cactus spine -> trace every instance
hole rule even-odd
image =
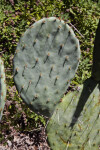
[[[6,87],[5,78],[5,74],[3,62],[0,57],[0,121],[2,117],[2,116],[5,103],[6,97]]]

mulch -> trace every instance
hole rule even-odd
[[[5,147],[3,142],[1,143],[0,144],[0,150],[50,150],[50,149],[47,143],[45,129],[44,127],[40,127],[42,128],[31,131],[27,132],[29,131],[20,132],[16,131],[13,127],[11,130],[10,136],[13,138],[10,140],[8,140],[8,136],[10,135],[5,135],[6,140],[7,139]]]

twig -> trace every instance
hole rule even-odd
[[[80,34],[83,39],[84,37],[78,30],[72,23],[67,23],[70,25],[76,30],[78,34]]]
[[[6,51],[6,50],[2,51],[1,50],[0,54]]]

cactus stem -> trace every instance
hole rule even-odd
[[[18,44],[17,49],[18,50],[19,50],[18,54],[15,55],[14,60],[14,73],[15,75],[16,67],[18,67],[18,72],[16,76],[14,76],[14,81],[18,91],[18,93],[22,92],[21,93],[20,95],[24,102],[36,113],[40,112],[40,114],[49,117],[52,115],[55,108],[55,105],[59,104],[60,99],[69,86],[69,84],[67,84],[67,80],[69,80],[73,78],[78,65],[78,59],[80,54],[79,50],[79,46],[77,38],[75,38],[74,33],[71,28],[72,35],[71,33],[69,37],[67,33],[70,33],[69,29],[69,25],[66,25],[62,19],[58,20],[58,18],[56,17],[52,17],[48,18],[44,18],[34,24],[25,32],[24,37],[22,37]],[[39,97],[36,101],[32,101],[35,100],[35,94],[38,93]],[[75,54],[75,48],[76,44],[78,44],[78,48]],[[49,97],[50,101],[48,104],[46,103]],[[68,69],[70,65],[72,72]],[[25,85],[24,90],[22,86],[22,85]],[[32,83],[28,81],[31,79]],[[72,41],[74,38],[74,44]],[[32,102],[32,105],[29,103]],[[68,55],[68,59],[67,61],[67,57]],[[59,81],[63,81],[62,83]],[[27,64],[27,66],[24,65]],[[42,110],[43,107],[43,112]]]

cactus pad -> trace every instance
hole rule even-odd
[[[40,20],[35,23],[28,29],[26,31],[19,41],[15,55],[14,60],[14,79],[17,89],[20,94],[21,97],[24,101],[34,112],[39,113],[45,116],[50,116],[53,112],[55,107],[60,100],[67,89],[71,79],[74,77],[76,69],[77,69],[79,62],[80,53],[79,42],[75,36],[74,32],[72,30],[65,22],[54,17],[49,17],[51,18],[45,18]]]
[[[2,116],[5,103],[6,95],[6,87],[5,78],[5,74],[3,62],[0,57],[0,121],[2,117]]]
[[[100,85],[95,81],[91,78],[85,81],[84,85],[79,86],[77,91],[71,92],[66,95],[63,99],[61,103],[58,105],[57,106],[52,117],[51,118],[47,126],[47,128],[48,142],[52,150],[99,150],[100,148]]]
[[[100,19],[99,21],[98,28],[97,28],[95,41],[94,45],[93,58],[93,63],[92,72],[92,76],[93,76],[95,80],[100,81]]]

